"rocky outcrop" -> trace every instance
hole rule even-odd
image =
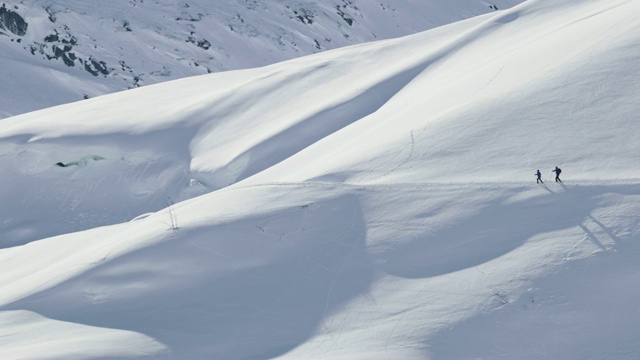
[[[0,29],[8,31],[16,35],[20,36],[24,36],[26,33],[28,25],[26,21],[17,13],[6,8],[6,4],[2,4],[0,8]]]

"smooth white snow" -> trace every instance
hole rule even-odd
[[[0,319],[3,336],[0,354],[10,358],[120,358],[145,356],[156,359],[636,359],[640,352],[635,326],[640,318],[637,259],[640,254],[640,183],[636,168],[640,142],[638,74],[640,3],[633,0],[539,0],[403,38],[344,48],[255,69],[212,74],[145,87],[9,118],[0,122],[0,163],[4,175],[0,261]],[[561,166],[563,183],[553,182],[553,167]],[[535,184],[535,169],[543,171],[544,186]],[[49,327],[65,337],[46,337]],[[59,167],[56,162],[79,164]]]

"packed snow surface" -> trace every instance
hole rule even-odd
[[[226,359],[637,359],[640,354],[637,324],[640,319],[640,225],[640,180],[638,174],[640,94],[640,2],[633,0],[530,0],[521,5],[406,37],[333,50],[264,67],[185,78],[8,118],[0,122],[0,165],[3,169],[0,273],[0,359],[93,359],[97,358]],[[553,167],[562,167],[562,183],[553,181]],[[541,170],[545,184],[535,184],[535,170]]]

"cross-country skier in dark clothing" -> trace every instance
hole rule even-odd
[[[555,181],[558,182],[562,182],[559,177],[562,170],[558,167],[556,166],[554,170],[551,171],[556,173]]]
[[[540,170],[536,170],[538,171],[534,174],[537,176],[537,183],[543,183],[542,179],[541,178],[541,174]]]

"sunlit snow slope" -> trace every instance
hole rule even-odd
[[[524,0],[406,0],[402,1],[374,0],[156,0],[111,0],[107,1],[65,0],[4,0],[0,7],[0,119],[44,108],[146,85],[214,72],[262,66],[301,56],[355,44],[407,35],[519,4]]]
[[[0,358],[53,359],[128,358],[185,359],[636,359],[640,353],[636,328],[639,320],[640,184],[637,169],[640,98],[640,2],[633,0],[539,0],[411,36],[335,50],[261,68],[200,76],[136,89],[6,119],[0,122],[0,165],[3,169],[0,268]],[[554,183],[551,170],[561,166],[563,183]],[[545,184],[535,184],[536,169],[542,170]]]

